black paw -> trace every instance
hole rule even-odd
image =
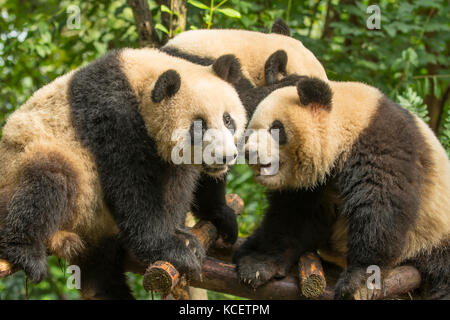
[[[13,245],[5,245],[0,251],[0,257],[6,260],[18,268],[24,271],[27,277],[30,281],[34,283],[38,283],[42,281],[47,275],[48,271],[47,262],[47,256],[45,248],[40,246],[25,245],[21,246]]]
[[[365,269],[361,268],[349,268],[342,272],[336,284],[335,289],[334,300],[353,300],[355,294],[359,288],[363,285],[365,278]]]
[[[275,277],[284,277],[287,270],[280,264],[276,262],[276,260],[271,257],[263,255],[248,255],[240,258],[237,263],[237,270],[239,275],[240,281],[249,286],[255,289],[264,284],[270,280]]]
[[[171,242],[167,248],[160,251],[161,253],[157,260],[167,261],[173,264],[174,266],[180,273],[188,276],[188,278],[194,275],[201,275],[201,266],[206,254],[204,249],[196,237],[188,231],[182,231],[178,230],[176,235],[173,239],[169,240]]]
[[[236,242],[238,235],[238,225],[236,215],[234,211],[226,205],[224,205],[217,210],[213,215],[215,217],[211,221],[218,230],[219,235],[225,243],[232,244]]]

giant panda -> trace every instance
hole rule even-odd
[[[106,299],[132,299],[123,274],[124,249],[129,250],[142,263],[147,265],[157,260],[170,261],[182,273],[199,272],[204,252],[199,242],[184,226],[185,215],[189,210],[197,180],[202,171],[214,176],[221,173],[226,166],[218,162],[193,164],[173,164],[172,152],[176,146],[190,144],[189,135],[174,135],[175,131],[191,132],[195,121],[200,121],[204,129],[215,129],[223,134],[214,140],[200,141],[202,149],[209,148],[216,157],[227,155],[226,163],[233,161],[237,152],[235,141],[247,122],[245,111],[231,83],[240,77],[240,63],[231,56],[220,57],[210,66],[201,66],[166,54],[154,49],[124,49],[110,53],[86,66],[58,78],[38,91],[22,106],[10,116],[4,128],[0,148],[0,256],[23,270],[31,281],[40,282],[47,273],[46,257],[48,252],[67,259],[81,268],[81,292],[83,298]],[[214,222],[219,230],[228,229],[226,222],[235,216],[220,219],[215,217]]]
[[[272,91],[281,87],[292,85],[300,75],[313,76],[327,80],[326,72],[318,59],[299,40],[289,37],[290,29],[281,19],[276,19],[269,34],[253,31],[225,29],[201,30],[192,30],[184,32],[174,37],[160,50],[168,54],[202,65],[209,65],[220,56],[227,54],[232,54],[238,58],[242,67],[242,76],[234,85],[243,103],[249,119],[260,101]],[[219,179],[203,174],[196,189],[194,205],[192,209],[198,216],[208,215],[221,217],[226,216],[231,217],[232,209],[227,206],[225,201],[226,175]],[[233,243],[237,238],[238,230],[237,224],[232,227],[232,218],[227,225],[231,227],[220,234],[225,241]]]
[[[285,274],[303,252],[317,249],[324,259],[345,267],[336,285],[335,299],[350,299],[365,279],[368,265],[378,265],[382,271],[401,264],[412,264],[420,271],[424,283],[431,287],[428,293],[430,298],[450,298],[450,160],[431,129],[419,118],[390,100],[377,89],[362,83],[325,81],[316,78],[302,77],[296,86],[284,87],[273,92],[259,104],[248,126],[252,133],[246,139],[245,151],[258,182],[269,188],[268,199],[269,205],[261,225],[238,250],[234,257],[241,281],[254,287],[258,287],[273,277]]]
[[[161,50],[171,55],[178,56],[199,64],[209,65],[220,56],[227,54],[232,54],[238,58],[241,64],[244,77],[257,87],[271,84],[278,79],[280,75],[295,74],[317,77],[326,80],[327,76],[325,70],[320,62],[309,49],[304,46],[302,42],[289,36],[289,27],[279,18],[273,25],[271,33],[265,33],[245,30],[225,29],[207,29],[191,30],[181,33],[170,40]],[[267,76],[265,66],[270,56],[277,50],[284,50],[290,58],[285,68],[277,71],[281,74],[271,73],[271,76]]]

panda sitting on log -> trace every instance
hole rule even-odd
[[[411,264],[420,271],[423,283],[429,285],[429,297],[433,299],[450,299],[450,161],[445,151],[430,128],[419,118],[390,100],[378,90],[362,83],[325,81],[316,78],[302,77],[297,85],[279,89],[273,92],[259,104],[248,126],[253,132],[247,139],[245,148],[250,164],[256,175],[256,181],[271,189],[268,195],[269,205],[261,225],[238,250],[234,257],[241,281],[255,288],[274,277],[285,275],[303,252],[317,250],[324,259],[338,264],[345,268],[336,284],[335,299],[350,299],[365,279],[368,265],[378,265],[382,271],[401,264]]]
[[[25,272],[30,281],[40,282],[47,273],[47,252],[67,259],[81,268],[82,294],[83,298],[122,299],[132,298],[124,276],[124,249],[131,250],[140,262],[147,265],[157,260],[169,260],[182,273],[200,272],[204,251],[199,242],[185,227],[185,215],[190,208],[196,183],[202,171],[214,176],[226,170],[226,165],[234,162],[237,152],[235,142],[247,123],[245,111],[232,83],[241,79],[240,63],[230,55],[219,58],[209,67],[197,65],[152,49],[122,49],[108,54],[85,67],[66,74],[36,92],[28,101],[8,118],[0,144],[0,256]],[[203,148],[208,148],[219,157],[218,161],[208,164],[172,164],[171,151],[181,141],[173,139],[174,131],[181,129],[191,132],[196,119],[203,124],[203,129],[215,129],[223,133],[220,140],[200,141]],[[232,212],[229,217],[214,217],[213,222],[219,230],[231,230],[237,223]]]

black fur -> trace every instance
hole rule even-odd
[[[134,298],[128,285],[126,280],[124,263],[126,253],[120,244],[118,237],[109,237],[92,246],[87,247],[87,251],[82,254],[84,255],[70,262],[80,267],[81,275],[81,290],[83,299],[106,300],[133,300]]]
[[[215,59],[207,57],[202,57],[188,53],[182,51],[176,48],[168,46],[165,46],[159,49],[159,50],[163,52],[172,56],[181,58],[196,64],[207,66],[211,65],[214,63]]]
[[[315,105],[329,110],[331,107],[332,93],[331,89],[327,83],[321,79],[308,77],[304,77],[297,83],[297,88],[301,103],[305,106],[308,106],[311,102]]]
[[[238,59],[234,55],[228,54],[229,55],[224,55],[220,57],[214,62],[212,67],[215,73],[222,79],[230,83],[234,84],[238,82],[242,76],[241,65]]]
[[[288,26],[284,20],[280,18],[277,18],[272,26],[271,33],[275,33],[283,35],[290,36],[290,30]]]
[[[327,204],[322,200],[326,191],[323,185],[310,191],[295,190],[276,191],[268,193],[269,207],[266,212],[262,223],[258,228],[237,251],[232,260],[237,264],[239,276],[241,280],[255,288],[263,284],[275,276],[284,276],[298,260],[301,254],[307,251],[313,250],[325,244],[329,236],[330,230]],[[255,276],[258,271],[260,276]]]
[[[364,269],[368,266],[374,264],[383,267],[389,268],[399,255],[404,247],[408,232],[415,226],[419,208],[419,198],[430,167],[432,166],[429,149],[416,124],[413,117],[410,113],[386,98],[382,98],[379,102],[379,107],[368,128],[363,132],[351,151],[351,155],[346,162],[340,176],[340,187],[342,196],[345,200],[342,214],[348,216],[349,229],[348,234],[348,269],[353,270]],[[347,272],[342,277],[336,288],[336,298],[346,298],[352,296],[355,288],[359,285],[359,277]]]
[[[161,102],[165,98],[169,98],[176,94],[180,88],[181,80],[179,74],[174,70],[168,70],[161,74],[157,80],[154,88],[151,93],[151,98],[153,102],[157,103]]]
[[[292,74],[270,85],[265,86],[261,87],[255,87],[249,90],[245,90],[239,94],[241,100],[246,110],[247,118],[250,119],[260,102],[264,99],[270,94],[277,89],[289,86],[295,86],[297,83],[303,76]]]
[[[278,141],[279,145],[283,145],[287,143],[287,137],[284,126],[279,120],[275,120],[272,124],[270,130],[271,132],[274,128],[274,130],[278,130]]]
[[[131,249],[142,262],[148,264],[158,260],[170,261],[183,273],[200,271],[200,259],[204,251],[198,241],[185,231],[183,219],[191,201],[189,193],[195,184],[196,177],[185,170],[183,176],[174,173],[178,169],[164,162],[158,155],[155,143],[148,135],[142,116],[138,112],[138,103],[118,61],[118,52],[112,52],[78,71],[72,78],[69,88],[69,93],[73,124],[82,144],[92,152],[96,162],[105,200],[119,227],[121,243],[127,248]],[[189,248],[185,245],[189,239]],[[197,254],[191,248],[196,248]]]
[[[450,240],[448,240],[438,246],[429,252],[420,254],[409,261],[405,262],[405,264],[412,264],[418,269],[422,276],[422,281],[426,283],[423,289],[424,296],[433,299],[441,299],[450,300]]]
[[[266,85],[270,85],[275,83],[278,79],[279,74],[286,76],[286,67],[288,59],[287,54],[284,50],[278,50],[271,55],[268,59],[265,64],[265,79]]]
[[[214,225],[218,227],[219,234],[226,243],[233,243],[237,240],[238,232],[238,227],[236,217],[234,211],[226,205],[225,195],[226,193],[226,179],[218,180],[202,173],[195,192],[195,203],[192,209],[195,216],[201,219],[205,219],[211,221]]]
[[[77,192],[77,176],[68,163],[58,153],[50,153],[46,154],[36,154],[32,160],[22,168],[20,183],[16,187],[6,207],[7,213],[0,234],[0,258],[4,259],[23,270],[32,282],[40,282],[47,275],[47,257],[46,244],[50,238],[68,218],[69,211]]]

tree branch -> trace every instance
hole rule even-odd
[[[165,43],[179,32],[185,31],[186,27],[186,15],[187,13],[186,0],[157,0],[158,4],[167,6],[172,12],[172,14],[165,12],[161,12],[161,19],[162,23],[166,28],[169,32],[169,34],[164,33],[162,39],[161,44],[164,45]]]
[[[153,24],[152,17],[147,0],[127,0],[128,5],[131,7],[135,21],[139,37],[140,47],[158,47],[162,45]]]

